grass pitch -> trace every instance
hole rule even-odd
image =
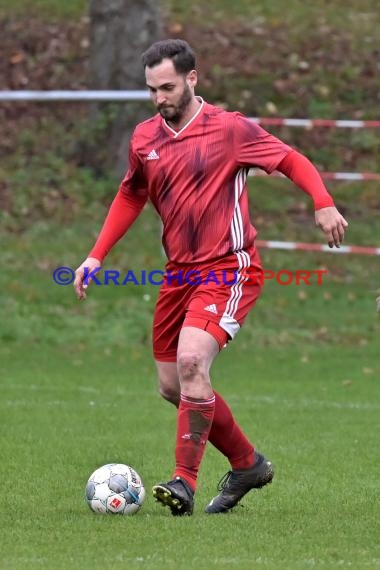
[[[29,569],[180,568],[263,568],[267,569],[342,568],[378,568],[380,561],[378,534],[379,507],[377,454],[379,418],[379,324],[374,301],[378,263],[376,258],[299,252],[262,252],[266,267],[274,270],[327,268],[329,272],[323,286],[285,287],[269,282],[257,306],[234,343],[220,355],[213,370],[214,386],[226,397],[247,433],[276,466],[274,483],[261,491],[251,492],[231,514],[208,517],[202,509],[216,492],[216,484],[228,467],[226,460],[209,446],[201,470],[194,517],[176,520],[150,497],[150,486],[172,475],[176,410],[157,396],[155,372],[150,352],[150,321],[157,290],[153,287],[93,287],[85,304],[76,301],[71,287],[60,287],[51,280],[54,267],[65,265],[74,267],[90,244],[94,221],[74,220],[70,228],[54,228],[47,223],[37,224],[23,236],[3,236],[8,270],[0,274],[2,308],[0,358],[2,480],[0,567],[9,570]],[[129,463],[141,473],[149,495],[139,513],[132,517],[103,516],[92,514],[84,501],[84,486],[94,468],[112,461]],[[152,211],[146,210],[127,240],[112,252],[106,267],[119,269],[160,268],[163,263],[156,240],[159,227]],[[278,195],[277,226],[264,227],[261,237],[267,239],[281,232],[281,204],[295,191],[268,187],[264,192],[258,191],[255,199],[263,216],[274,208],[271,197]],[[288,225],[286,230],[296,238],[313,239],[314,229]]]
[[[152,484],[170,477],[175,424],[175,410],[159,399],[154,390],[155,379],[147,349],[137,358],[130,348],[98,352],[90,348],[79,355],[74,347],[38,347],[1,355],[6,372],[1,388],[2,447],[1,569],[39,568],[74,569],[107,568],[287,568],[375,568],[379,563],[378,528],[378,470],[375,457],[378,444],[379,390],[375,375],[360,369],[360,349],[327,347],[309,350],[309,362],[305,362],[303,349],[295,347],[272,348],[268,350],[241,350],[236,343],[214,367],[215,386],[226,396],[247,432],[276,465],[275,482],[261,491],[251,492],[233,512],[224,516],[208,516],[202,512],[228,464],[210,446],[202,466],[194,517],[176,520],[149,495]],[[91,513],[84,501],[85,480],[96,467],[113,460],[132,464],[142,475],[149,494],[140,512],[132,517],[101,516]]]

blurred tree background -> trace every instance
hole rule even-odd
[[[90,0],[89,7],[90,27],[89,31],[90,43],[90,87],[95,90],[126,90],[145,89],[145,84],[141,63],[141,54],[155,41],[162,38],[163,26],[159,0]],[[103,141],[95,140],[82,141],[83,149],[87,151],[85,162],[96,167],[100,158],[103,165],[109,168],[114,166],[120,176],[125,170],[129,139],[134,126],[149,115],[149,106],[133,103],[115,105],[99,104],[91,105],[91,122],[102,121],[105,127],[102,133]],[[106,151],[103,156],[99,157],[100,144],[106,140],[107,144],[102,146]]]
[[[273,0],[265,2],[210,0],[206,3],[168,0],[69,0],[64,3],[57,0],[16,0],[13,4],[0,0],[0,22],[2,33],[0,68],[0,88],[5,89],[138,89],[144,87],[144,75],[140,60],[141,53],[151,42],[164,37],[183,37],[194,46],[198,55],[199,81],[198,93],[210,101],[232,110],[240,110],[249,116],[372,119],[378,118],[380,95],[378,76],[379,49],[377,39],[379,24],[378,3],[372,0],[327,3],[319,0],[310,5],[298,0]],[[98,201],[107,205],[125,168],[130,132],[136,123],[154,112],[149,102],[123,103],[20,103],[0,103],[0,215],[5,229],[27,228],[38,218],[53,217],[60,223],[67,219],[67,205],[77,212],[95,195]],[[294,129],[274,126],[270,131],[308,155],[322,171],[377,172],[380,147],[379,133],[375,130],[319,129]],[[373,211],[380,211],[380,199],[374,183],[364,184],[359,182],[344,186],[354,193],[360,188],[362,203]]]

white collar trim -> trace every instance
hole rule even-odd
[[[176,131],[169,126],[165,119],[163,119],[164,122],[167,128],[174,134],[174,138],[178,137],[191,123],[195,120],[202,110],[204,106],[204,101],[202,97],[198,96],[196,97],[201,103],[201,104],[199,108],[190,120],[178,131]]]

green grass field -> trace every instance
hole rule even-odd
[[[150,353],[150,323],[156,292],[155,287],[93,287],[85,304],[76,302],[72,288],[55,285],[51,276],[55,267],[65,265],[75,267],[91,243],[95,227],[104,213],[99,210],[95,221],[76,216],[69,227],[53,227],[42,221],[20,235],[3,235],[7,265],[0,282],[2,307],[0,359],[2,479],[0,567],[5,569],[170,568],[217,568],[221,567],[282,569],[325,568],[376,568],[380,563],[378,532],[379,513],[377,452],[379,419],[379,324],[374,305],[378,262],[372,257],[263,251],[266,268],[295,270],[326,267],[329,272],[322,286],[282,287],[271,281],[242,333],[217,360],[213,373],[215,387],[225,395],[248,434],[274,462],[277,474],[271,487],[248,495],[240,508],[225,516],[208,517],[203,510],[228,464],[210,447],[202,466],[195,514],[191,519],[175,520],[149,496],[151,485],[172,475],[175,411],[157,395],[155,372]],[[132,518],[92,515],[83,498],[86,479],[97,466],[114,461],[130,463],[141,473],[149,494],[141,511]],[[145,211],[127,240],[111,253],[106,266],[124,271],[162,267],[163,262],[158,245],[159,226],[151,211]],[[263,217],[278,208],[277,222],[260,232],[262,238],[278,237],[281,231],[281,207],[300,196],[289,185],[281,189],[261,181],[251,191]],[[311,239],[318,237],[311,224],[287,227],[293,237]],[[379,229],[372,218],[373,230]]]
[[[247,431],[272,458],[276,465],[277,475],[272,487],[249,495],[243,502],[244,506],[229,515],[210,517],[201,511],[215,491],[216,482],[226,469],[226,464],[213,449],[208,449],[202,470],[195,514],[191,519],[175,520],[149,496],[140,512],[132,518],[93,515],[82,500],[86,478],[95,467],[110,461],[127,461],[141,471],[148,490],[154,482],[169,476],[172,463],[171,453],[175,412],[160,401],[153,390],[155,379],[146,350],[137,355],[133,350],[83,351],[79,354],[72,349],[25,349],[17,358],[1,354],[7,373],[2,386],[2,421],[5,433],[2,439],[2,518],[1,568],[204,568],[234,567],[239,568],[375,568],[379,563],[378,534],[378,469],[376,463],[378,437],[375,427],[379,418],[378,388],[374,375],[363,372],[361,350],[329,348],[309,350],[310,364],[303,362],[304,350],[296,347],[264,351],[240,350],[237,343],[229,354],[223,355],[215,370],[215,384],[227,397]]]

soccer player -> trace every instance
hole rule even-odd
[[[153,495],[160,502],[169,507],[173,515],[192,515],[198,471],[208,440],[228,459],[231,467],[217,496],[206,506],[206,513],[221,513],[231,510],[250,489],[260,488],[271,482],[274,474],[271,462],[258,452],[237,423],[226,401],[214,390],[210,378],[210,368],[219,351],[234,338],[260,294],[262,269],[255,243],[256,231],[250,221],[246,180],[250,167],[259,167],[267,172],[280,171],[310,196],[314,203],[316,224],[322,229],[330,247],[340,247],[348,223],[337,210],[316,169],[307,158],[237,112],[229,112],[208,103],[195,94],[197,76],[194,51],[184,40],[171,39],[154,43],[142,56],[147,86],[158,113],[137,126],[130,141],[129,167],[109,211],[97,240],[87,258],[77,269],[74,287],[79,299],[85,299],[84,268],[90,271],[100,266],[109,251],[131,226],[149,198],[163,221],[163,245],[168,258],[165,277],[156,304],[153,325],[153,351],[158,374],[161,396],[178,407],[174,473],[170,481],[153,486]],[[189,270],[197,272],[197,283],[184,277]],[[227,273],[236,279],[223,279]]]

